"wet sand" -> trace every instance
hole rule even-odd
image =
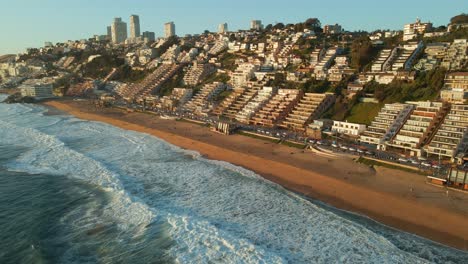
[[[150,134],[182,148],[197,151],[209,159],[226,161],[254,171],[263,177],[293,191],[301,193],[313,199],[319,200],[338,208],[358,213],[395,228],[415,234],[460,249],[468,250],[468,229],[464,228],[468,220],[468,194],[450,190],[447,194],[445,189],[427,184],[424,176],[407,172],[378,167],[374,169],[358,163],[349,157],[329,158],[305,150],[301,150],[239,135],[226,136],[212,132],[206,127],[186,122],[160,119],[152,115],[137,113],[129,113],[116,109],[97,109],[88,101],[61,100],[45,102],[44,105],[63,111],[82,119],[104,122],[121,128]]]

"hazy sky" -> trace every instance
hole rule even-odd
[[[451,17],[464,12],[468,14],[468,0],[333,0],[329,1],[305,0],[288,0],[284,1],[270,0],[143,0],[0,0],[0,54],[23,52],[28,47],[41,47],[45,41],[59,42],[87,38],[97,34],[106,34],[106,28],[112,21],[114,17],[120,17],[128,23],[130,14],[140,15],[141,31],[155,31],[157,36],[162,36],[164,22],[175,21],[177,35],[200,33],[205,30],[215,31],[220,23],[227,22],[230,30],[247,29],[251,19],[260,19],[265,24],[280,22],[287,23],[297,23],[316,16],[324,24],[340,23],[347,30],[401,29],[405,23],[412,22],[419,16],[423,21],[430,21],[437,25],[446,25]]]

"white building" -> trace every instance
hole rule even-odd
[[[228,32],[228,25],[227,23],[223,23],[219,25],[218,28],[218,32],[219,34],[223,34]]]
[[[140,23],[139,16],[137,15],[131,15],[130,18],[130,38],[135,39],[139,37],[140,35]]]
[[[344,134],[351,136],[355,136],[356,137],[366,130],[366,125],[362,124],[352,123],[350,123],[346,121],[337,121],[333,121],[332,131],[337,133]]]
[[[175,26],[174,22],[168,22],[167,24],[166,22],[164,26],[165,30],[165,37],[168,38],[176,35]]]
[[[405,41],[410,40],[415,38],[419,35],[423,34],[428,30],[432,29],[432,23],[422,23],[420,19],[418,18],[415,23],[406,24],[404,25],[403,36],[403,41]]]
[[[123,22],[121,18],[115,18],[112,24],[111,25],[111,32],[112,42],[116,44],[123,43],[127,38],[127,24],[124,22]]]

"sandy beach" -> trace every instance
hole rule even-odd
[[[139,113],[129,113],[116,109],[97,109],[88,101],[63,100],[45,102],[44,105],[63,111],[82,119],[104,122],[124,129],[137,131],[153,135],[179,147],[200,152],[204,157],[215,160],[222,160],[254,171],[263,177],[289,189],[338,208],[358,213],[395,228],[416,234],[447,245],[468,251],[468,229],[464,227],[468,220],[468,194],[436,187],[425,183],[425,177],[417,174],[377,167],[373,169],[357,163],[351,158],[344,157],[336,158],[323,157],[306,150],[301,150],[239,135],[226,136],[211,132],[208,128],[191,123],[160,119],[151,115]]]

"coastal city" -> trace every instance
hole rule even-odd
[[[54,0],[43,1],[23,0],[0,4],[0,35],[4,36],[0,46],[0,263],[380,263],[425,263],[464,264],[468,258],[468,195],[468,13],[458,1],[417,0],[413,1],[395,0],[385,6],[372,0],[326,2],[313,0],[275,1],[149,1],[114,0],[86,1]]]
[[[236,133],[309,149],[318,154],[332,155],[336,153],[363,156],[363,161],[400,167],[425,173],[431,183],[468,190],[468,134],[468,44],[467,40],[468,15],[462,14],[452,18],[447,25],[437,25],[417,19],[398,31],[350,32],[345,30],[346,25],[322,25],[317,17],[295,24],[263,25],[261,20],[252,20],[248,30],[230,31],[227,23],[219,24],[217,32],[206,31],[200,34],[177,36],[175,22],[164,23],[164,37],[155,38],[155,32],[141,31],[139,15],[130,15],[129,28],[122,18],[114,18],[105,35],[97,35],[88,39],[54,44],[46,41],[44,47],[28,49],[26,53],[1,56],[0,61],[0,76],[2,91],[19,91],[24,98],[88,98],[101,107],[115,107],[129,111],[139,111],[157,114],[166,119],[183,119],[210,125],[217,131],[225,134]]]

